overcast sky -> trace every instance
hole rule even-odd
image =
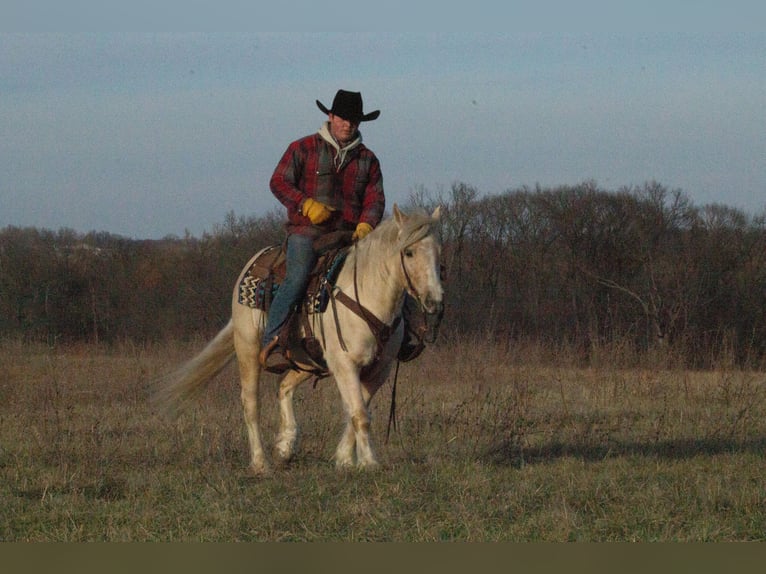
[[[381,159],[388,205],[406,202],[415,187],[446,192],[454,182],[468,183],[487,195],[526,185],[572,185],[591,179],[610,191],[654,180],[685,192],[696,204],[719,203],[761,214],[766,206],[766,34],[757,32],[537,34],[461,33],[107,33],[80,34],[0,33],[0,225],[106,231],[138,239],[208,232],[232,210],[239,215],[263,214],[280,207],[268,189],[270,175],[289,141],[316,131],[325,117],[314,104],[317,98],[329,106],[338,87],[363,92],[365,111],[381,109],[379,120],[361,125],[364,141]]]

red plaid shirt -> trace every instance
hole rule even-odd
[[[375,228],[382,218],[385,207],[385,198],[379,161],[373,152],[361,143],[349,151],[340,167],[335,167],[336,150],[317,133],[300,139],[290,144],[278,164],[270,181],[270,189],[275,196],[288,210],[288,232],[317,236],[325,232],[340,229],[353,230],[359,222],[366,222]],[[307,198],[314,198],[338,209],[333,217],[320,227],[311,224],[310,220],[301,213],[302,202]]]

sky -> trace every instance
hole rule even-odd
[[[486,196],[525,186],[551,187],[593,181],[608,191],[655,181],[673,190],[680,189],[697,205],[720,203],[757,215],[766,211],[766,33],[756,31],[432,32],[402,31],[248,32],[25,31],[0,31],[0,226],[101,231],[142,239],[209,232],[229,214],[260,215],[282,209],[269,190],[270,175],[289,142],[316,131],[326,118],[314,103],[318,99],[329,107],[338,88],[362,92],[365,111],[382,110],[378,120],[361,124],[363,139],[381,161],[388,206],[406,203],[415,189],[446,195],[454,183],[466,183]]]

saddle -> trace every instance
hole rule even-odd
[[[268,311],[277,289],[286,276],[286,259],[285,244],[268,246],[253,260],[243,275],[238,288],[238,303],[254,309]],[[333,286],[346,255],[348,247],[351,243],[351,232],[340,231],[326,234],[314,241],[314,249],[318,256],[317,261],[310,275],[305,298],[307,309],[312,313],[325,311],[329,297],[329,290]]]
[[[352,242],[352,231],[338,231],[323,235],[314,241],[314,250],[317,255],[317,261],[310,275],[303,303],[298,311],[291,314],[278,336],[291,364],[280,365],[274,372],[281,372],[293,366],[299,366],[303,370],[308,370],[318,375],[326,375],[326,365],[320,343],[312,334],[309,326],[308,315],[325,311],[330,300],[333,287]],[[249,268],[243,273],[238,289],[238,303],[252,308],[268,312],[274,295],[286,276],[286,259],[285,244],[269,246],[251,261]],[[302,324],[306,335],[299,341],[296,334]]]

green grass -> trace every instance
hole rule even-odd
[[[624,369],[614,364],[582,369],[566,358],[541,349],[446,343],[429,350],[416,362],[401,366],[397,395],[398,430],[385,442],[390,396],[390,382],[373,401],[373,433],[382,468],[376,472],[336,471],[331,460],[341,430],[340,403],[331,378],[298,390],[296,411],[303,430],[296,462],[268,478],[254,479],[247,471],[246,443],[234,366],[222,373],[196,407],[174,422],[156,415],[148,401],[150,381],[185,360],[199,348],[181,344],[108,350],[92,347],[54,349],[8,342],[0,346],[4,374],[0,380],[0,539],[7,541],[720,541],[764,540],[766,531],[766,491],[763,487],[766,430],[765,375],[728,368],[711,373],[666,369]],[[265,378],[263,424],[268,440],[276,434],[276,378]]]

